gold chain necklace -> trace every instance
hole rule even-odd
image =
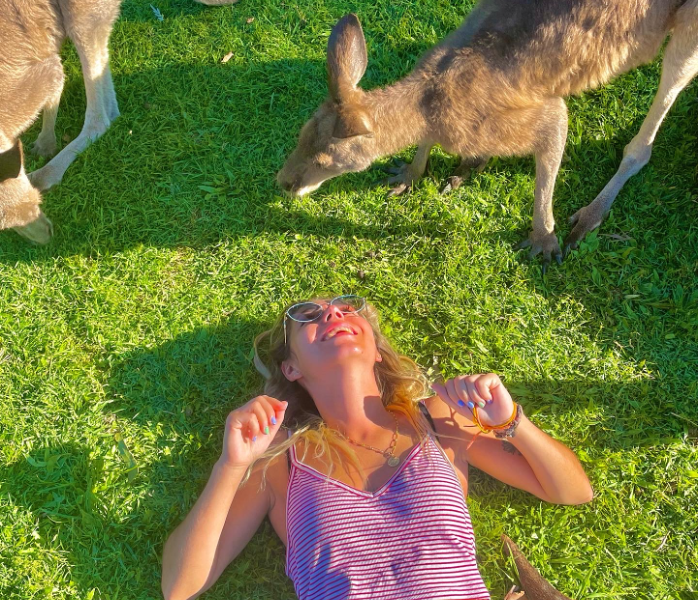
[[[387,449],[383,450],[355,441],[346,436],[347,441],[355,445],[360,446],[380,454],[386,458],[388,466],[394,468],[399,465],[400,459],[394,455],[394,450],[396,446],[398,437],[398,431],[399,425],[398,420],[394,414],[390,412],[390,413],[395,422],[395,428],[391,442]]]

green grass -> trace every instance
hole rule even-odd
[[[251,364],[251,341],[289,301],[323,290],[363,294],[380,307],[387,333],[400,349],[443,376],[492,370],[501,374],[537,424],[576,450],[592,480],[596,500],[583,507],[550,506],[474,471],[470,499],[482,573],[495,599],[502,597],[513,575],[498,552],[498,535],[508,532],[549,580],[573,598],[696,599],[697,595],[697,82],[682,94],[660,130],[650,164],[626,185],[602,228],[543,280],[538,265],[512,249],[530,229],[535,168],[532,159],[499,159],[457,192],[441,197],[438,192],[457,159],[434,151],[430,173],[409,196],[387,201],[377,171],[337,178],[304,200],[283,197],[273,182],[303,123],[325,96],[324,49],[331,26],[344,12],[357,11],[365,27],[370,57],[365,87],[387,84],[409,71],[420,53],[458,25],[472,3],[422,0],[378,4],[312,0],[241,2],[233,6],[207,9],[188,0],[154,0],[165,21],[155,20],[148,0],[126,1],[112,37],[112,66],[122,117],[70,167],[62,183],[45,195],[45,210],[56,226],[56,239],[46,247],[31,246],[10,231],[0,235],[0,597],[4,600],[43,598],[158,599],[163,541],[194,503],[220,450],[225,414],[255,393],[261,383]],[[568,230],[567,217],[594,198],[617,168],[623,148],[640,127],[658,85],[659,60],[602,88],[571,99],[567,155],[555,191],[555,214],[562,237]],[[283,547],[267,524],[206,597],[214,599],[293,598],[293,589],[284,576]],[[76,137],[83,122],[84,94],[77,55],[69,45],[64,52],[67,83],[58,118],[58,136]],[[36,123],[23,139],[30,143],[40,130]]]

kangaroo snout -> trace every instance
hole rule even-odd
[[[295,195],[293,190],[299,186],[299,176],[293,176],[287,173],[283,169],[278,172],[276,179],[278,186],[286,193],[291,195]]]
[[[37,217],[34,221],[22,226],[18,226],[14,228],[17,233],[26,239],[36,244],[43,245],[48,244],[53,236],[54,230],[52,222],[40,211]]]
[[[301,197],[318,189],[323,182],[328,179],[331,175],[321,173],[311,168],[304,168],[303,164],[290,165],[291,159],[280,171],[277,176],[277,182],[284,192],[292,196]]]

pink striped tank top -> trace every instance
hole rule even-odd
[[[291,465],[287,496],[287,529],[288,539],[286,571],[300,600],[490,600],[489,594],[477,569],[473,531],[462,488],[444,452],[430,436],[426,436],[411,452],[388,481],[375,492],[364,492],[327,476],[298,461],[294,448],[290,449]]]

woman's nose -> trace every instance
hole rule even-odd
[[[333,319],[344,319],[344,313],[336,305],[330,304],[325,311],[323,316],[323,320],[327,322]]]

